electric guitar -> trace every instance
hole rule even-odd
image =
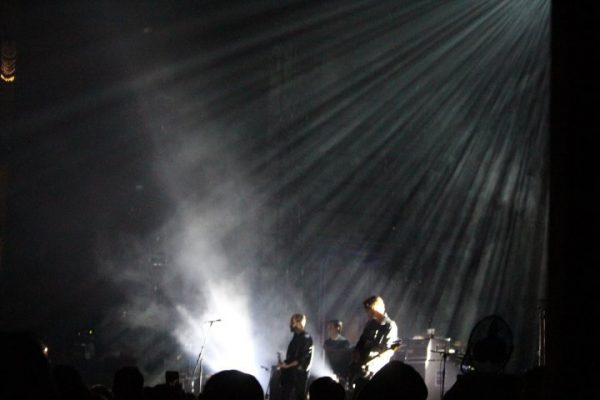
[[[350,372],[349,381],[352,382],[360,378],[369,379],[386,364],[387,364],[392,356],[401,346],[401,339],[393,342],[388,348],[369,357],[369,352],[362,356],[357,355],[350,366]]]

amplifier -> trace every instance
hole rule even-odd
[[[402,343],[405,344],[404,351],[404,361],[425,361],[428,356],[428,349],[430,338],[426,339],[410,339]]]
[[[439,399],[456,381],[460,363],[454,355],[450,356],[449,351],[453,346],[449,338],[427,338],[425,339],[412,339],[403,341],[403,345],[405,345],[404,360],[400,360],[413,367],[423,378],[428,388],[429,394],[428,398],[433,399]]]

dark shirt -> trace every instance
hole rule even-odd
[[[392,320],[386,315],[383,321],[379,322],[374,319],[370,319],[367,323],[359,340],[355,348],[361,359],[364,360],[371,355],[370,353],[379,353],[391,348],[394,341],[397,340],[397,327],[394,321]]]
[[[339,376],[347,375],[347,369],[351,360],[351,353],[349,340],[340,335],[334,339],[329,338],[324,343],[324,348],[326,357],[334,373]]]
[[[299,365],[297,368],[306,371],[310,371],[313,351],[313,341],[311,336],[306,331],[301,333],[294,333],[293,337],[288,346],[285,363],[288,364],[294,361],[298,361]]]
[[[348,340],[344,337],[340,335],[337,338],[333,339],[329,338],[325,340],[324,347],[326,351],[330,349],[333,350],[344,350],[349,348],[350,344]]]

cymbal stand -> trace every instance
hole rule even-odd
[[[204,350],[207,340],[209,331],[212,326],[216,321],[208,321],[209,326],[205,335],[204,336],[200,351],[193,371],[192,376],[195,376],[196,370],[199,369],[198,382],[199,380],[198,389],[198,393],[202,392],[203,369],[203,359],[204,353],[203,355]]]

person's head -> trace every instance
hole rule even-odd
[[[217,373],[210,377],[206,383],[201,398],[205,400],[264,400],[264,393],[261,386],[255,377],[237,370],[225,370]]]
[[[345,391],[342,385],[335,381],[329,377],[321,377],[312,382],[309,388],[309,398],[312,400],[344,400],[345,396]]]
[[[169,385],[178,385],[179,383],[179,375],[178,371],[170,371],[170,370],[165,372],[165,383]]]
[[[95,384],[90,387],[91,394],[92,393],[97,400],[112,400],[112,393],[110,389],[106,386],[102,384]]]
[[[298,314],[293,314],[290,319],[290,330],[293,332],[298,333],[303,332],[306,324],[306,316],[303,314],[296,313]]]
[[[136,366],[125,366],[116,371],[114,375],[112,390],[114,399],[141,399],[143,395],[144,377]]]
[[[371,318],[379,320],[383,318],[385,314],[385,305],[383,299],[379,296],[372,296],[363,301],[363,303],[365,310]]]
[[[398,399],[409,400],[425,400],[428,395],[428,389],[421,375],[412,367],[400,361],[391,361],[378,371],[359,394],[358,400],[368,400],[372,399],[385,400],[394,400]]]
[[[9,399],[36,398],[43,399],[56,398],[57,394],[52,379],[49,361],[44,353],[41,343],[31,334],[24,332],[0,332],[0,399]]]
[[[510,352],[505,342],[501,339],[496,337],[490,336],[491,337],[486,337],[473,344],[472,355],[472,363],[478,373],[499,373],[507,363],[510,356]]]
[[[509,339],[503,336],[499,333],[501,329],[501,324],[507,324],[496,317],[489,325],[485,336],[481,337],[469,344],[470,348],[471,361],[476,372],[483,373],[500,373],[508,362],[510,358],[513,349]]]
[[[337,337],[342,331],[343,325],[342,321],[338,320],[329,320],[327,324],[327,334],[329,338],[333,339]]]
[[[74,366],[68,365],[55,365],[52,369],[52,375],[61,399],[67,400],[72,399],[78,399],[83,400],[92,398],[92,395],[79,372]]]

